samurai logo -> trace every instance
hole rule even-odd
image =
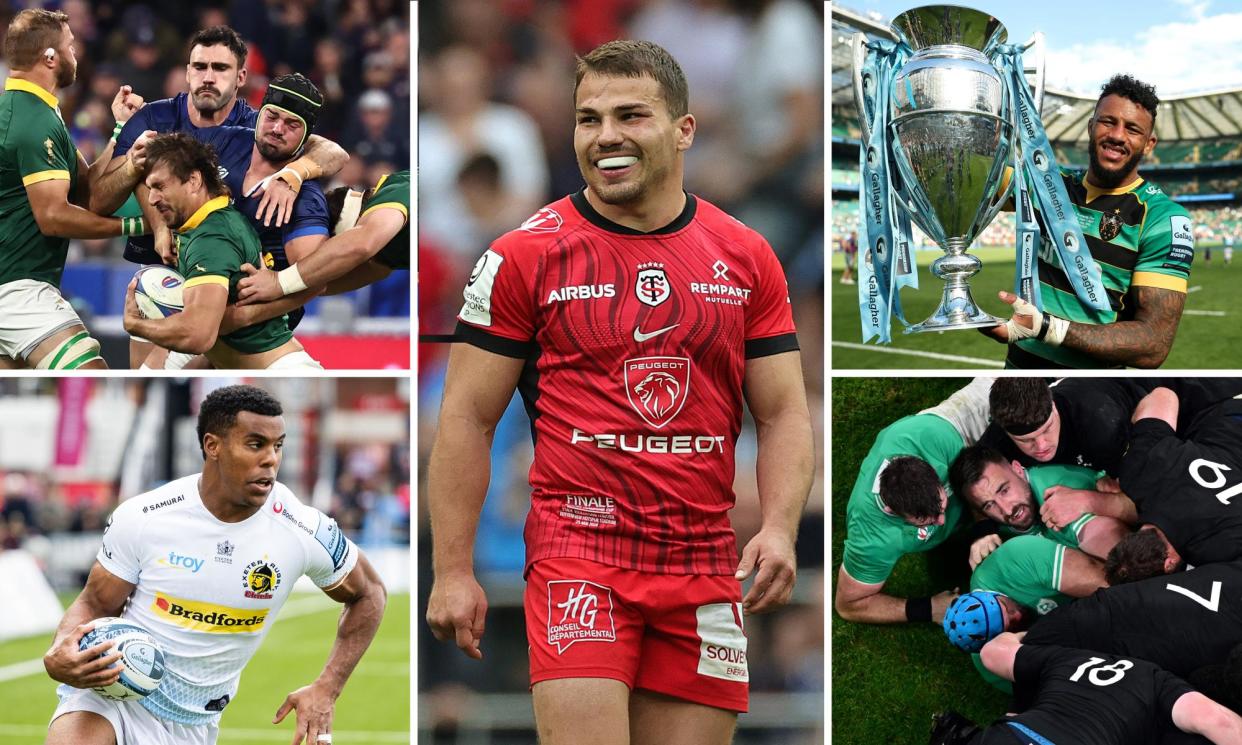
[[[1102,214],[1099,229],[1099,235],[1102,240],[1110,241],[1118,235],[1120,231],[1122,223],[1120,216],[1116,214]]]
[[[638,273],[635,285],[636,296],[642,303],[654,307],[659,306],[671,296],[671,290],[668,279],[662,264],[656,263],[638,264]]]
[[[656,356],[631,359],[624,363],[625,386],[630,403],[647,424],[658,429],[669,423],[680,411],[687,400],[690,380],[690,362],[688,358]]]

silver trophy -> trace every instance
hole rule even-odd
[[[908,212],[912,221],[946,253],[932,263],[931,273],[945,282],[941,304],[925,322],[907,328],[906,333],[987,327],[1005,322],[981,310],[971,295],[968,280],[982,268],[982,262],[966,250],[997,213],[1010,195],[1012,185],[1003,172],[1012,159],[1014,142],[1013,106],[1003,79],[990,58],[996,47],[1007,42],[1005,26],[989,14],[965,7],[938,5],[916,8],[898,15],[891,24],[895,36],[911,48],[911,57],[896,74],[891,90],[875,92],[874,106],[890,106],[886,138],[892,150],[894,169],[893,187],[899,204]],[[865,141],[869,140],[872,114],[865,99],[861,74],[866,38],[861,33],[854,38],[855,92]]]

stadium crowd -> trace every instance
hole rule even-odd
[[[616,38],[648,39],[666,48],[685,69],[698,130],[686,160],[686,190],[715,203],[766,237],[786,269],[803,361],[812,420],[818,428],[823,419],[823,264],[822,5],[804,0],[734,0],[526,3],[468,0],[420,4],[419,189],[420,333],[444,339],[453,332],[470,268],[493,239],[518,226],[541,206],[583,187],[572,144],[574,55]],[[516,397],[496,430],[491,481],[476,541],[476,564],[498,617],[490,621],[486,666],[469,661],[449,645],[436,644],[425,624],[420,630],[420,688],[425,698],[424,721],[437,736],[451,737],[472,716],[471,695],[524,691],[528,684],[521,616],[522,528],[531,498],[526,474],[532,457],[528,419]],[[800,600],[781,613],[747,619],[752,692],[822,691],[822,600],[823,452],[798,542]],[[420,343],[418,458],[424,475],[440,403],[447,343]],[[731,515],[740,547],[754,534],[760,522],[756,483],[754,431],[748,424],[737,449],[737,504]],[[421,586],[430,586],[430,543],[426,512],[419,515]],[[788,731],[740,734],[737,742],[796,742]],[[528,742],[528,733],[514,734],[514,742]]]

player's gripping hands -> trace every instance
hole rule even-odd
[[[103,654],[115,646],[115,641],[106,641],[85,650],[78,649],[81,639],[94,628],[94,621],[79,625],[55,640],[43,659],[46,671],[53,680],[78,688],[85,689],[110,685],[119,679],[122,672],[120,651]],[[115,663],[114,667],[107,669]]]

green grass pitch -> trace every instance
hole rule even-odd
[[[877,347],[872,341],[866,350],[855,348],[861,341],[857,287],[838,283],[844,267],[842,254],[836,253],[832,262],[832,365],[835,370],[890,368],[982,369],[1002,367],[1006,347],[974,330],[904,335],[900,322],[893,318],[893,344]],[[1218,369],[1242,367],[1242,310],[1234,304],[1238,284],[1242,281],[1242,258],[1226,267],[1221,249],[1214,248],[1211,262],[1204,261],[1204,247],[1199,245],[1191,273],[1186,308],[1171,352],[1163,369]],[[1014,265],[1012,248],[981,248],[970,251],[982,260],[985,268],[971,280],[973,296],[985,311],[1008,319],[1008,307],[996,297],[999,290],[1013,291]],[[931,276],[928,266],[940,253],[918,252],[920,288],[916,290],[906,288],[900,293],[907,320],[912,324],[923,321],[940,301],[943,282]],[[909,351],[968,358],[957,360],[894,352]]]
[[[312,682],[321,670],[333,643],[340,605],[321,595],[292,595],[268,635],[242,674],[238,695],[224,711],[218,745],[267,745],[291,742],[296,713],[292,713],[278,726],[270,722],[287,693]],[[380,630],[337,701],[333,726],[336,745],[375,745],[410,742],[410,649],[409,638],[410,600],[408,594],[391,594]],[[13,678],[3,672],[11,665],[40,660],[50,641],[50,636],[15,640],[0,644],[0,728],[0,741],[8,745],[42,745],[47,725],[56,704],[55,683],[46,677],[41,667],[25,676]]]
[[[836,745],[922,745],[927,742],[933,713],[954,708],[978,722],[989,722],[1003,714],[1009,697],[989,686],[977,675],[968,656],[952,647],[937,624],[882,626],[844,623],[834,612],[831,620],[832,742]],[[879,430],[899,418],[936,404],[969,381],[949,378],[893,379],[833,378],[832,387],[831,482],[833,593],[846,532],[845,509],[858,469]],[[899,596],[920,596],[966,584],[967,569],[963,563],[959,577],[948,578],[945,567],[936,565],[936,551],[904,556],[884,588]]]

